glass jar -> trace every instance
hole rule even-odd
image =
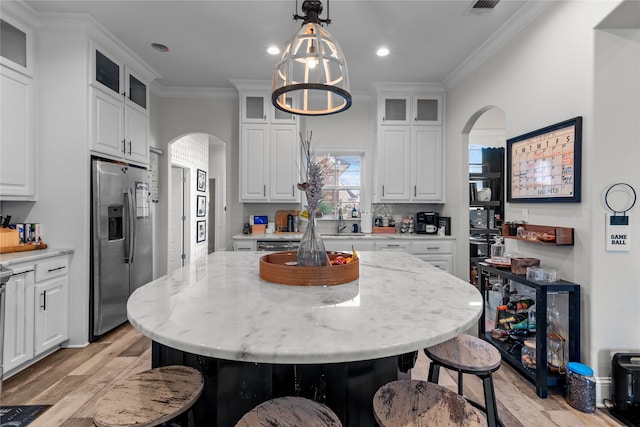
[[[565,339],[560,335],[556,333],[547,333],[547,360],[548,366],[550,371],[564,373],[565,366],[564,353],[564,345]]]
[[[535,339],[528,339],[523,342],[521,353],[521,360],[523,367],[534,370],[536,369],[536,343]]]
[[[495,243],[491,245],[491,260],[497,262],[504,262],[505,247],[503,243],[503,236],[495,236]]]
[[[596,408],[596,402],[595,379],[593,376],[593,370],[589,367],[583,364],[575,362],[571,362],[567,364],[566,381],[567,389],[566,398],[568,403],[573,407],[583,412],[594,413]]]

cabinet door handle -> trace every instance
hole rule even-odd
[[[440,249],[440,247],[427,247],[427,250],[436,250]]]
[[[47,272],[51,272],[59,270],[64,269],[67,267],[65,266],[59,266],[59,267],[48,269]]]
[[[295,197],[295,186],[292,185],[292,196]]]
[[[414,197],[418,196],[417,195],[417,185],[414,185]]]
[[[132,142],[130,139],[129,144],[129,155],[133,154],[132,153]]]
[[[13,273],[12,277],[14,277],[20,275],[26,274],[30,272],[32,272],[35,270],[33,269],[29,269],[27,270],[15,273]]]
[[[263,187],[263,196],[266,197],[266,184],[264,184]]]
[[[386,196],[385,195],[385,187],[383,183],[382,188],[382,197]]]
[[[45,291],[41,293],[42,301],[40,308],[42,308],[45,312],[46,310],[46,291]]]
[[[126,153],[126,139],[123,139],[122,141],[123,149],[122,147],[123,153]]]

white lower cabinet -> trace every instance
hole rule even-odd
[[[51,350],[68,339],[69,323],[68,319],[69,307],[68,297],[69,279],[69,256],[63,255],[42,259],[30,264],[15,264],[8,267],[15,272],[7,284],[5,328],[3,355],[4,378],[14,374],[36,360],[38,356]]]
[[[356,251],[375,251],[375,244],[373,241],[369,241],[354,239],[344,239],[340,238],[336,239],[324,238],[325,249],[329,251],[343,252],[347,252],[351,253],[354,247]]]
[[[411,242],[394,240],[390,241],[376,242],[375,249],[376,247],[376,251],[403,251],[411,254]]]
[[[454,243],[452,240],[439,240],[431,240],[413,241],[411,254],[423,260],[448,273],[453,274],[454,268],[454,257],[453,253]]]
[[[234,251],[256,251],[257,247],[256,240],[234,240]]]
[[[68,337],[68,277],[62,276],[35,285],[34,291],[34,297],[35,307],[34,309],[35,317],[34,352],[36,356],[65,341]]]
[[[33,358],[34,310],[33,298],[34,286],[34,265],[12,267],[14,274],[6,284],[6,301],[3,361],[4,373],[8,372]]]

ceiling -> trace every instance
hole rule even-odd
[[[292,20],[296,7],[296,0],[172,1],[165,0],[121,1],[78,0],[66,1],[24,1],[37,12],[87,13],[119,39],[161,76],[155,83],[164,88],[196,88],[219,89],[232,88],[231,79],[271,80],[277,58],[266,53],[267,46],[276,45],[282,48],[287,40],[299,29],[301,22]],[[342,47],[347,61],[352,92],[366,91],[372,82],[408,82],[443,83],[469,58],[508,31],[514,33],[514,22],[518,22],[535,1],[515,0],[502,0],[488,13],[479,14],[468,11],[476,0],[419,1],[333,0],[328,4],[332,24],[326,27]],[[391,51],[387,57],[378,57],[375,53],[379,46],[386,46]],[[155,42],[168,46],[170,51],[163,54],[150,46]],[[327,18],[327,0],[323,11],[321,18]],[[300,0],[297,13],[302,14]]]

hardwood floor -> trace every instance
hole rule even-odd
[[[53,405],[46,412],[32,423],[30,427],[60,426],[69,427],[93,427],[92,419],[93,409],[97,398],[109,388],[114,381],[151,367],[150,341],[127,323],[100,340],[82,349],[62,349],[4,382],[0,405],[28,405],[32,404]],[[593,414],[582,413],[569,406],[562,395],[555,393],[544,399],[537,398],[533,385],[523,379],[504,363],[494,375],[495,388],[500,416],[506,427],[555,426],[561,427],[624,426],[608,415],[607,410],[598,410]],[[465,396],[483,402],[481,383],[477,378],[467,375],[464,382]],[[428,360],[421,351],[417,363],[412,372],[412,378],[426,380],[428,372]],[[457,391],[456,384],[446,370],[441,369],[440,384]]]

